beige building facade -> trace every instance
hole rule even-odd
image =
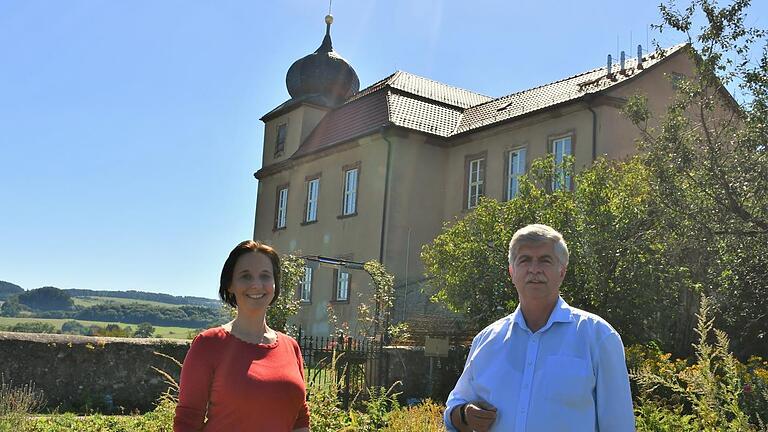
[[[647,95],[651,109],[660,112],[672,100],[674,76],[691,74],[693,67],[685,45],[646,54],[572,76],[556,82],[498,98],[489,97],[400,71],[358,92],[355,72],[331,47],[329,30],[318,51],[294,63],[287,78],[291,99],[264,116],[263,166],[255,175],[259,183],[253,238],[275,245],[279,252],[354,262],[380,260],[395,277],[396,304],[392,314],[394,322],[428,320],[440,315],[438,306],[430,304],[421,291],[424,280],[424,266],[419,257],[422,245],[430,243],[441,231],[444,224],[471,211],[480,195],[500,200],[514,199],[517,176],[527,171],[532,160],[554,152],[556,159],[572,154],[577,169],[588,166],[598,157],[621,159],[634,153],[638,131],[619,111],[628,97],[638,93]],[[370,277],[354,266],[324,266],[308,260],[308,277],[299,287],[290,287],[301,301],[300,311],[292,321],[310,335],[329,334],[328,308],[353,332],[360,330],[357,321],[358,304],[371,302]],[[291,91],[291,82],[303,84],[301,91]]]

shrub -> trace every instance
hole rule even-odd
[[[753,371],[748,377],[750,381],[745,383],[744,378],[749,369],[743,365],[728,351],[729,339],[725,333],[714,328],[709,298],[702,297],[695,330],[699,340],[693,344],[695,355],[693,363],[689,365],[682,360],[670,360],[668,354],[642,360],[639,367],[632,369],[632,375],[642,395],[636,409],[638,431],[690,430],[694,431],[747,431],[766,430],[759,416],[765,413],[764,408],[768,398],[764,391],[765,380],[761,378],[764,362],[752,361]],[[752,396],[752,383],[764,394],[746,403],[745,389]],[[637,361],[636,357],[641,350],[629,350],[630,362]],[[714,333],[714,342],[710,341]]]
[[[390,412],[388,426],[381,430],[384,432],[445,432],[446,430],[443,424],[443,406],[436,403],[428,399],[413,407],[397,408]]]

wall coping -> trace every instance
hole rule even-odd
[[[9,341],[13,340],[43,343],[84,344],[93,344],[104,345],[116,343],[139,345],[156,345],[160,344],[183,345],[189,345],[192,340],[180,339],[152,338],[133,338],[113,337],[91,336],[56,334],[34,333],[10,332],[0,331],[0,341]]]

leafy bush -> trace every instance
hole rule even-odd
[[[725,333],[714,328],[710,299],[702,297],[695,331],[698,336],[697,342],[693,345],[695,356],[691,365],[682,360],[670,360],[669,355],[655,353],[651,350],[634,349],[629,351],[628,362],[641,365],[632,368],[632,376],[639,387],[639,399],[636,410],[638,431],[657,431],[661,430],[680,431],[747,431],[768,430],[763,423],[762,417],[768,404],[768,394],[765,390],[768,369],[764,369],[765,363],[755,359],[747,366],[743,365],[728,351],[729,339]],[[649,353],[650,357],[643,360],[636,358]]]
[[[425,400],[419,404],[411,407],[397,408],[390,412],[388,426],[381,430],[384,432],[445,432],[446,430],[443,424],[443,413],[444,405],[436,403],[430,400]]]

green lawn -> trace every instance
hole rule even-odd
[[[154,337],[184,339],[191,339],[194,335],[189,334],[196,329],[182,327],[160,326],[154,326],[155,330]],[[47,323],[53,325],[56,329],[60,330],[63,323],[69,321],[69,319],[24,318],[14,317],[0,317],[0,326],[9,327],[18,323],[35,321]],[[96,325],[104,327],[108,324],[117,324],[122,327],[131,326],[135,331],[137,324],[130,324],[119,322],[106,322],[94,321],[76,320],[85,325]]]

